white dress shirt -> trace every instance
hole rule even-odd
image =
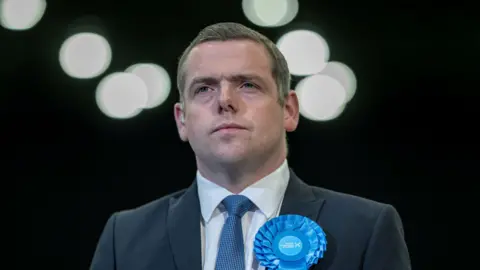
[[[289,168],[286,159],[283,164],[275,171],[269,175],[243,190],[239,195],[244,195],[254,203],[255,207],[244,215],[242,219],[242,227],[244,239],[245,257],[245,262],[246,270],[264,270],[265,268],[259,264],[255,257],[253,250],[253,245],[256,233],[265,222],[279,215],[284,195],[290,176]],[[206,179],[197,171],[196,177],[202,217],[201,224],[202,258],[203,270],[214,270],[218,251],[219,241],[222,229],[228,214],[221,203],[225,197],[234,194],[224,188]]]

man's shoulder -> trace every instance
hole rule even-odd
[[[171,205],[175,203],[184,194],[187,189],[183,189],[178,191],[165,195],[152,201],[150,201],[139,206],[134,208],[119,211],[115,214],[117,221],[124,222],[131,222],[148,221],[152,219],[161,220],[165,220]]]
[[[320,196],[332,203],[340,205],[344,205],[355,208],[366,209],[366,208],[375,209],[379,210],[387,206],[388,204],[361,196],[348,193],[345,193],[321,187],[311,186],[316,196]]]
[[[332,190],[320,187],[311,186],[316,197],[323,198],[325,203],[323,206],[322,212],[334,215],[343,220],[349,220],[364,221],[369,223],[374,222],[385,209],[393,209],[392,205],[364,197]]]
[[[108,227],[113,229],[112,233],[115,235],[115,244],[116,254],[120,254],[119,257],[122,257],[128,261],[131,258],[146,256],[145,254],[138,254],[152,251],[144,248],[154,244],[158,249],[162,249],[164,245],[167,233],[167,221],[169,210],[173,201],[181,197],[185,193],[184,189],[143,204],[137,207],[118,211],[111,216],[108,223],[111,225]]]

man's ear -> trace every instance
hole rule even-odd
[[[284,105],[284,126],[286,131],[289,132],[296,130],[299,120],[299,103],[298,98],[295,91],[291,90],[290,90],[288,94],[285,98]]]
[[[187,132],[187,128],[185,124],[185,114],[184,110],[183,105],[182,103],[176,103],[174,106],[174,114],[175,120],[177,127],[178,132],[181,140],[185,142],[188,141]]]

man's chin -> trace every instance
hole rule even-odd
[[[240,151],[237,149],[235,150],[225,151],[221,151],[214,154],[215,157],[219,163],[223,163],[227,164],[231,163],[232,164],[241,162],[247,159],[248,157],[244,151]]]

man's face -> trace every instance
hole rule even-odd
[[[232,163],[248,159],[257,159],[259,156],[280,153],[284,144],[285,130],[290,131],[295,130],[298,122],[298,100],[293,90],[286,98],[284,107],[278,103],[278,90],[271,72],[270,58],[263,46],[255,42],[247,40],[236,40],[232,41],[216,41],[203,43],[195,47],[191,52],[185,65],[184,108],[179,104],[175,104],[175,118],[181,139],[190,143],[198,159],[219,163]],[[183,113],[185,122],[180,121]]]

